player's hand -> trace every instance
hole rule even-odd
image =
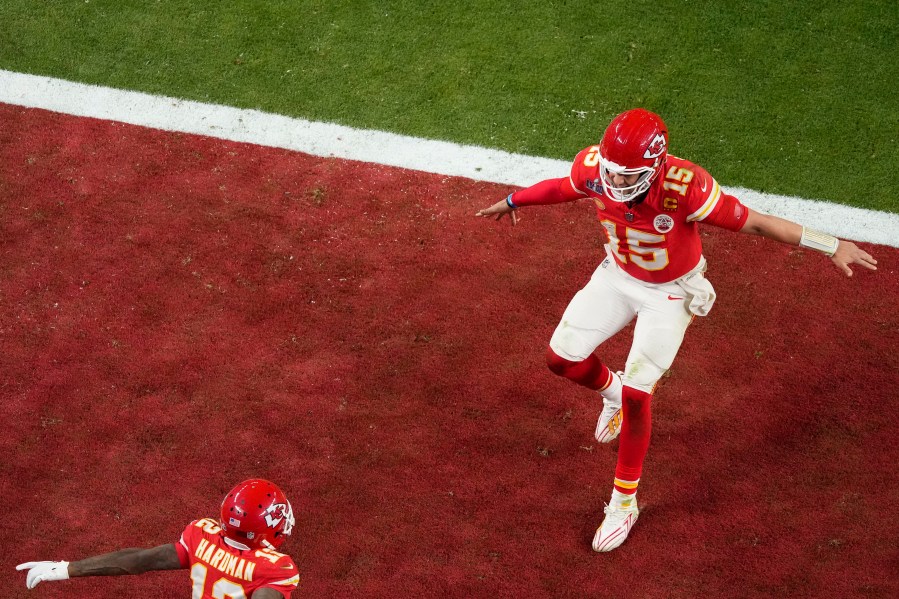
[[[28,562],[17,565],[15,570],[27,570],[26,585],[28,589],[34,589],[41,581],[52,581],[65,580],[69,578],[68,568],[69,562],[65,561],[42,561],[38,562]]]
[[[854,273],[849,266],[851,264],[858,264],[870,270],[876,270],[877,261],[868,253],[860,248],[851,241],[841,239],[836,251],[831,259],[847,276],[851,277]]]
[[[507,201],[504,199],[487,208],[478,211],[475,216],[482,217],[494,217],[497,221],[507,214],[509,215],[513,226],[517,224],[519,217],[517,213],[517,210],[508,205]]]

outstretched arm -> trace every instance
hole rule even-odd
[[[585,196],[573,188],[568,178],[545,180],[525,189],[513,193],[489,207],[478,211],[475,216],[484,217],[494,217],[498,221],[506,214],[510,215],[512,224],[516,225],[519,219],[516,211],[520,206],[553,204],[571,201]]]
[[[49,561],[24,563],[17,566],[16,570],[27,570],[26,586],[30,589],[43,581],[64,580],[72,577],[139,574],[150,571],[179,569],[183,567],[174,544],[167,544],[147,549],[131,548],[91,557],[75,562],[57,562]]]
[[[778,217],[757,212],[749,208],[749,215],[740,232],[758,235],[791,245],[797,245],[822,252],[829,256],[835,265],[841,269],[848,277],[853,275],[850,264],[858,264],[871,270],[876,270],[877,261],[869,254],[850,241],[846,240],[839,240],[829,235],[805,228],[798,224]]]
[[[69,564],[69,573],[71,577],[84,576],[115,575],[141,574],[149,571],[178,569],[182,568],[175,546],[171,543],[147,549],[130,548],[84,559]]]

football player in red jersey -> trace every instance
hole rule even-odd
[[[137,574],[160,570],[190,569],[192,585],[192,599],[287,599],[297,587],[299,579],[297,568],[290,556],[276,551],[290,534],[295,522],[291,505],[282,491],[271,482],[261,479],[250,479],[234,487],[223,500],[220,520],[205,518],[190,523],[184,530],[178,543],[171,543],[144,549],[135,548],[125,549],[72,562],[60,561],[29,562],[18,565],[16,570],[27,570],[26,586],[30,589],[45,581],[65,580],[72,577]]]
[[[612,494],[604,519],[593,538],[594,551],[614,550],[626,539],[638,516],[636,493],[650,437],[652,393],[657,382],[670,367],[693,317],[707,315],[715,299],[714,289],[704,275],[706,264],[697,225],[701,222],[825,253],[847,276],[852,276],[851,263],[876,271],[876,259],[855,244],[746,207],[737,198],[723,192],[718,183],[701,166],[668,154],[668,131],[661,117],[641,108],[624,112],[611,121],[599,144],[582,150],[575,158],[569,177],[547,180],[516,192],[475,215],[498,219],[508,214],[514,226],[518,221],[517,210],[524,206],[561,203],[585,198],[594,201],[600,223],[607,234],[606,257],[585,287],[572,298],[551,338],[546,358],[551,371],[602,394],[603,406],[594,436],[603,444],[621,436]],[[623,372],[612,372],[593,351],[636,318],[633,341]]]

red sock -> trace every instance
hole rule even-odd
[[[596,355],[592,354],[582,361],[578,362],[570,361],[557,355],[552,349],[548,348],[546,358],[549,369],[556,374],[569,379],[578,384],[594,390],[601,390],[608,386],[611,381],[611,372],[599,359]]]
[[[626,494],[636,493],[638,483],[641,475],[643,463],[649,446],[651,427],[651,411],[650,407],[652,395],[628,386],[623,386],[622,425],[619,440],[618,459],[615,474],[615,489]]]

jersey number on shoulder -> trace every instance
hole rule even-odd
[[[656,271],[664,269],[669,263],[667,248],[663,247],[647,247],[654,245],[663,244],[666,239],[664,235],[658,235],[624,226],[619,226],[608,220],[601,221],[608,234],[612,250],[622,263],[628,263],[628,256],[630,256],[630,263],[649,271]],[[626,247],[628,251],[626,256],[621,251]],[[623,229],[623,235],[619,235],[619,229]]]
[[[594,167],[599,164],[600,160],[599,146],[591,146],[587,151],[584,157],[583,162],[584,166],[590,168]]]
[[[688,185],[692,180],[694,175],[693,171],[686,168],[671,166],[666,174],[665,180],[663,184],[663,189],[670,191],[676,191],[679,195],[684,196],[687,191]]]
[[[280,553],[272,549],[266,548],[261,548],[256,550],[254,555],[257,557],[262,558],[268,559],[272,564],[277,563],[277,561],[285,556],[285,554]]]
[[[211,592],[212,599],[246,599],[246,594],[243,586],[226,578],[221,578],[212,585]],[[205,565],[198,562],[191,567],[191,579],[193,583],[192,599],[203,599],[208,569]]]
[[[208,518],[204,518],[199,520],[195,524],[196,527],[201,528],[205,532],[213,535],[217,535],[222,530],[219,524],[215,521]]]

